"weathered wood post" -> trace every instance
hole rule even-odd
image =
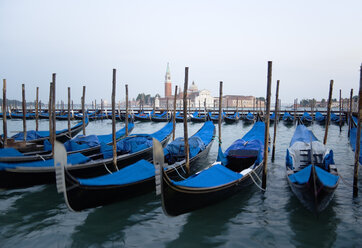
[[[189,152],[188,135],[187,118],[187,98],[188,80],[188,76],[189,68],[187,67],[185,67],[185,79],[184,83],[183,102],[183,110],[184,134],[184,143],[185,143],[184,147],[186,163],[186,169],[188,176],[190,173],[189,154]]]
[[[71,89],[72,88],[68,87],[68,117],[67,115],[68,119],[67,117],[68,121],[68,134],[70,138],[72,137],[71,132],[70,117],[70,109],[71,93]]]
[[[357,197],[358,195],[358,176],[359,164],[360,148],[361,128],[362,107],[362,66],[361,64],[360,71],[360,81],[359,88],[358,107],[358,119],[356,139],[355,159],[354,166],[354,170],[353,189],[353,197]]]
[[[348,119],[349,123],[348,132],[348,137],[350,137],[350,130],[352,127],[353,117],[352,119],[353,115],[352,107],[353,95],[353,89],[351,89],[350,93],[349,108]]]
[[[22,84],[22,104],[23,120],[23,135],[24,135],[23,139],[26,143],[27,139],[27,138],[26,135],[27,137],[26,121],[26,112],[27,114],[26,107],[25,90],[25,84]]]
[[[126,109],[125,124],[125,128],[126,130],[125,135],[128,136],[128,84],[125,85],[126,97]]]
[[[333,86],[334,81],[332,79],[330,82],[329,95],[327,109],[326,123],[324,139],[323,144],[326,145],[327,141],[329,125],[330,123],[331,107],[332,98]]]
[[[6,79],[3,79],[3,100],[2,104],[3,118],[3,137],[4,147],[8,146],[7,145],[7,106],[6,89]]]
[[[267,170],[268,151],[269,135],[269,129],[270,109],[270,97],[271,93],[272,73],[272,61],[268,61],[268,66],[267,85],[267,89],[266,96],[267,102],[265,118],[265,130],[264,149],[264,162],[262,180],[262,189],[266,190]]]
[[[339,95],[339,121],[340,133],[342,130],[342,99],[341,94],[341,90],[340,88]]]
[[[50,85],[49,98],[48,107],[48,111],[49,127],[49,141],[53,147],[53,127],[52,108],[52,96],[53,92],[52,87],[53,89],[53,84],[51,81]],[[53,153],[53,148],[52,151]],[[54,153],[53,154],[54,156]]]
[[[113,156],[113,164],[116,172],[117,170],[118,172],[117,161],[117,152],[116,141],[116,137],[115,118],[115,103],[116,85],[116,69],[113,69],[112,86],[112,130]]]
[[[54,146],[56,138],[56,110],[55,106],[56,98],[56,75],[54,72],[52,75],[52,134],[52,153],[54,156]]]
[[[294,122],[296,122],[297,121],[296,116],[297,100],[295,98],[294,101]]]
[[[101,114],[101,120],[103,120],[103,99],[101,99],[101,112],[100,110]]]
[[[176,84],[175,88],[175,92],[173,106],[173,127],[172,136],[172,140],[175,140],[175,136],[176,120],[176,105],[177,93],[178,87]]]
[[[274,112],[275,116],[274,125],[273,144],[272,152],[272,156],[271,161],[274,162],[275,158],[275,150],[276,138],[277,126],[279,118],[278,112],[279,106],[279,98],[278,100],[279,94],[279,85],[280,81],[278,80],[277,79],[276,94],[275,110]]]
[[[36,87],[36,96],[35,109],[35,113],[36,127],[36,131],[38,131],[39,127],[38,118],[39,120],[39,87]]]
[[[223,87],[223,83],[224,82],[220,81],[219,90],[219,109],[218,113],[219,111],[218,122],[218,129],[219,143],[219,147],[221,147],[221,131],[222,115],[221,117],[222,111],[222,99],[223,93],[222,89]]]
[[[82,122],[83,128],[83,134],[85,137],[86,133],[85,127],[86,129],[85,120],[86,115],[85,106],[85,96],[86,86],[83,86],[82,104],[82,118],[83,124]]]

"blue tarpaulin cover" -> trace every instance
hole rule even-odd
[[[211,142],[215,128],[212,122],[213,121],[207,121],[198,132],[188,139],[190,152],[190,158],[196,156],[199,152],[204,150],[209,143]],[[184,139],[181,137],[176,139],[169,144],[164,148],[164,153],[167,158],[165,159],[170,159],[172,156],[183,157],[185,156],[184,147]]]
[[[308,130],[304,125],[298,125],[291,140],[290,145],[291,147],[295,142],[300,141],[305,143],[309,143],[312,141],[318,141],[318,140],[315,136],[312,131]]]
[[[247,112],[249,113],[244,117],[249,120],[254,120],[254,116],[251,112]]]
[[[140,181],[153,177],[154,177],[155,173],[155,169],[153,164],[145,160],[141,160],[120,170],[116,172],[102,176],[93,178],[85,179],[78,179],[81,185],[94,186],[117,185],[122,185]]]
[[[316,173],[318,178],[322,183],[324,185],[330,187],[332,187],[336,185],[340,177],[329,173],[321,168],[317,166],[315,166]],[[290,179],[292,183],[304,184],[308,182],[311,175],[312,165],[310,165],[293,174],[289,175],[289,179]]]
[[[214,187],[226,184],[242,178],[242,175],[234,172],[220,164],[216,164],[211,167],[182,181],[172,181],[175,185],[195,188]]]
[[[292,120],[295,118],[289,114],[291,113],[285,112],[282,118],[284,120],[290,119]]]
[[[275,113],[274,111],[270,117],[270,120],[275,120]]]
[[[304,112],[301,118],[302,121],[306,120],[307,121],[312,121],[312,117],[310,116],[308,112]]]
[[[324,121],[325,120],[325,116],[320,113],[321,112],[317,112],[316,111],[315,116],[316,121]]]
[[[351,146],[353,151],[355,152],[356,148],[357,132],[357,128],[351,128],[350,133],[350,138],[349,136]],[[360,148],[359,163],[361,163],[362,165],[362,139],[360,139]]]
[[[260,163],[262,161],[263,157],[264,144],[265,130],[265,126],[264,122],[258,121],[253,126],[251,130],[240,139],[234,141],[232,145],[226,150],[224,155],[227,157],[230,151],[237,150],[250,150],[259,151],[257,159],[255,163],[256,165]]]
[[[339,122],[339,116],[335,115],[337,114],[331,113],[330,117],[331,121],[337,122],[338,120]]]
[[[0,157],[10,157],[25,156],[22,153],[17,150],[13,148],[1,148],[0,151]]]
[[[1,170],[19,167],[54,167],[54,161],[53,159],[49,159],[49,160],[42,161],[44,160],[32,162],[18,163],[0,163],[0,170]],[[90,159],[87,157],[79,153],[74,153],[76,154],[71,154],[67,156],[68,165],[69,164],[81,164],[89,161]]]

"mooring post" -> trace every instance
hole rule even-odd
[[[117,170],[118,172],[117,161],[117,152],[116,141],[116,137],[115,118],[115,103],[116,85],[116,69],[113,69],[112,84],[112,132],[113,150],[113,164],[116,172]]]
[[[68,123],[68,134],[70,138],[72,137],[71,132],[70,117],[70,109],[71,93],[71,89],[72,88],[68,87],[68,117],[67,115]]]
[[[298,100],[294,99],[294,122],[298,121],[297,120],[296,117],[296,113],[297,101]]]
[[[39,87],[36,87],[36,96],[35,109],[35,113],[36,127],[36,131],[38,131],[39,125],[38,121],[39,117]]]
[[[175,136],[176,120],[176,103],[177,95],[178,87],[176,84],[175,89],[174,99],[173,106],[173,127],[172,136],[172,140],[175,140]]]
[[[168,119],[169,105],[169,100],[167,96],[166,101],[166,109],[167,115],[166,115]]]
[[[56,75],[54,72],[52,75],[52,133],[53,131],[52,138],[52,153],[54,156],[54,146],[56,138],[56,110],[55,106],[56,98]]]
[[[356,144],[355,155],[354,170],[353,189],[353,197],[357,197],[358,195],[358,176],[359,164],[360,148],[361,128],[362,107],[362,65],[361,63],[360,72],[360,82],[359,87],[358,106],[358,116]]]
[[[186,97],[187,99],[188,80],[188,76],[189,68],[187,67],[185,67],[185,79],[184,83],[183,102],[183,113],[184,131],[184,144],[185,142],[184,148],[186,159],[186,167],[187,173],[189,176],[190,172],[189,155],[188,132],[187,121],[187,102]]]
[[[326,145],[327,141],[329,125],[330,123],[331,107],[332,99],[333,85],[334,81],[332,79],[330,82],[329,95],[327,109],[326,124],[325,128],[325,132],[323,144]]]
[[[270,109],[270,97],[271,93],[272,73],[272,61],[268,61],[268,68],[267,83],[267,87],[266,98],[267,102],[265,118],[265,128],[264,147],[264,162],[262,180],[262,189],[266,190],[267,170],[268,151],[269,137],[269,129]]]
[[[85,106],[85,98],[86,86],[83,86],[82,104],[82,118],[83,124],[82,122],[83,128],[83,134],[85,137],[86,133],[85,127],[86,129],[85,120],[86,115]]]
[[[280,81],[278,80],[277,79],[276,94],[275,110],[274,112],[275,116],[274,125],[273,144],[272,152],[272,156],[271,161],[274,162],[275,158],[275,150],[276,138],[277,126],[279,118],[278,114],[279,104],[279,98],[278,100],[279,94],[279,85]]]
[[[51,81],[50,86],[49,94],[48,111],[49,127],[49,141],[53,147],[53,130],[53,126],[52,109],[52,96],[53,92],[52,87],[53,89],[53,84]],[[52,151],[53,153],[53,148]],[[54,153],[53,154],[54,156]]]
[[[103,99],[101,99],[101,111],[100,109],[101,115],[101,120],[103,120]]]
[[[348,131],[348,137],[350,137],[350,129],[352,128],[353,116],[352,106],[353,94],[353,89],[351,89],[350,94],[349,106],[348,119],[349,124]]]
[[[340,133],[342,130],[342,101],[341,92],[341,88],[339,91],[339,121]]]
[[[126,130],[125,135],[128,136],[128,84],[125,85],[126,97],[126,109],[125,124],[125,128]],[[122,115],[119,112],[120,116]]]
[[[222,104],[223,88],[223,83],[224,82],[220,81],[219,88],[219,109],[218,113],[219,111],[218,122],[218,129],[219,143],[219,147],[221,147],[221,142],[222,144],[221,137],[221,131],[222,115],[221,117],[222,111]]]
[[[23,135],[24,135],[23,139],[26,143],[27,139],[26,139],[27,134],[26,123],[26,107],[25,90],[25,86],[26,85],[22,84],[22,104],[23,120]]]
[[[3,79],[3,100],[2,104],[3,118],[3,143],[5,148],[7,145],[7,106],[6,89],[6,79]]]

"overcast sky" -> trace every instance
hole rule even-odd
[[[67,100],[67,87],[71,86],[73,102],[80,102],[83,84],[87,86],[86,99],[88,103],[95,99],[99,102],[101,98],[111,100],[112,69],[117,68],[117,99],[124,99],[124,84],[128,82],[130,95],[134,97],[141,92],[153,95],[157,93],[164,95],[164,79],[167,63],[170,62],[171,78],[173,82],[183,86],[185,65],[190,67],[189,82],[195,81],[200,89],[208,89],[217,97],[219,81],[224,81],[224,94],[266,96],[267,60],[273,61],[273,96],[275,92],[276,79],[280,79],[280,97],[283,102],[293,102],[293,98],[327,98],[330,79],[335,80],[333,97],[338,98],[340,88],[344,97],[348,97],[351,88],[357,93],[359,85],[359,70],[362,60],[362,1],[289,1],[240,1],[183,0],[177,1],[106,1],[74,0],[68,1],[34,0],[30,1],[0,0],[0,78],[7,78],[8,99],[21,99],[21,84],[25,83],[27,101],[35,100],[35,87],[40,86],[40,99],[47,102],[52,72],[57,73],[57,100]]]

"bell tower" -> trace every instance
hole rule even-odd
[[[165,78],[165,97],[171,97],[172,95],[172,89],[171,78],[170,74],[169,63],[167,63],[167,66]]]

